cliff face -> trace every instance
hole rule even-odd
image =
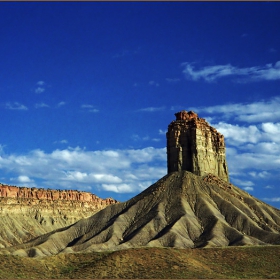
[[[202,176],[211,173],[221,178],[226,181],[229,181],[228,171],[225,154],[225,149],[224,136],[218,132],[215,128],[211,127],[203,118],[199,118],[197,114],[191,111],[190,112],[182,111],[175,114],[176,120],[171,122],[168,127],[167,138],[167,151],[168,173],[176,171],[189,171],[197,175]]]
[[[84,202],[92,202],[98,205],[108,205],[117,202],[113,198],[102,199],[93,194],[87,192],[83,192],[74,190],[58,190],[31,188],[24,187],[20,187],[5,185],[0,183],[0,197],[17,198],[24,198],[38,200],[44,199],[49,200],[75,201]]]
[[[0,248],[7,247],[25,242],[45,233],[73,224],[79,220],[93,215],[111,204],[119,203],[111,198],[102,199],[95,195],[87,192],[83,192],[72,190],[57,190],[19,187],[0,184]]]

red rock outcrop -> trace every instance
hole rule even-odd
[[[33,188],[21,187],[6,185],[0,183],[0,197],[15,198],[22,198],[38,200],[42,200],[42,199],[54,201],[58,200],[65,201],[91,202],[102,205],[108,205],[116,203],[117,201],[111,198],[102,199],[91,193],[74,190],[57,190],[37,188]]]
[[[168,173],[176,171],[189,171],[197,175],[202,176],[211,173],[221,178],[226,181],[229,181],[228,169],[226,161],[224,136],[218,132],[215,128],[211,127],[203,118],[199,118],[197,114],[192,111],[182,111],[175,114],[176,120],[171,122],[168,127],[167,138],[167,155]]]
[[[83,218],[88,218],[111,204],[119,203],[115,199],[109,198],[103,199],[91,193],[74,190],[58,190],[35,188],[20,187],[7,185],[0,183],[0,248],[16,245],[33,239],[38,236],[46,233],[72,224]]]

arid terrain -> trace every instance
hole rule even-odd
[[[195,279],[202,278],[239,279],[243,278],[264,279],[280,279],[280,246],[238,246],[234,247],[189,249],[161,248],[141,248],[116,251],[68,254],[62,254],[40,258],[23,258],[18,256],[6,255],[0,255],[0,279],[93,279],[95,278],[100,279],[104,278],[111,279],[117,278],[122,279],[131,279],[135,278],[146,279]]]
[[[82,218],[89,217],[96,213],[100,210],[111,204],[118,203],[113,198],[102,199],[91,193],[75,191],[65,191],[41,189],[11,186],[0,184],[0,248],[4,248],[23,243],[48,232],[70,225]]]
[[[39,257],[67,253],[81,252],[86,253],[100,251],[112,251],[129,248],[150,247],[161,247],[190,248],[256,245],[280,245],[280,211],[257,199],[231,184],[213,175],[199,176],[187,171],[177,171],[167,175],[138,195],[124,203],[112,204],[88,218],[80,220],[72,225],[58,229],[34,239],[26,243],[1,249],[0,254],[11,254],[20,256]]]
[[[177,119],[169,125],[168,142],[168,174],[130,200],[120,203],[113,199],[101,199],[92,194],[75,191],[58,191],[0,186],[1,196],[0,229],[0,278],[54,278],[58,279],[77,278],[222,278],[280,278],[280,210],[270,206],[230,183],[225,156],[224,137],[193,112],[183,111],[175,114]]]

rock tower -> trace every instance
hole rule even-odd
[[[167,157],[168,173],[185,170],[200,176],[210,173],[215,175],[228,182],[229,182],[229,178],[225,152],[224,136],[218,132],[215,128],[211,127],[203,118],[199,118],[197,114],[192,111],[181,111],[175,114],[176,120],[171,122],[168,127],[167,138]]]

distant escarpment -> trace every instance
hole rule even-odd
[[[92,193],[73,190],[57,190],[37,188],[18,187],[2,184],[0,182],[0,248],[7,247],[22,243],[30,240],[40,235],[54,230],[63,227],[70,225],[82,218],[88,217],[111,204],[119,203],[111,198],[102,199]]]

